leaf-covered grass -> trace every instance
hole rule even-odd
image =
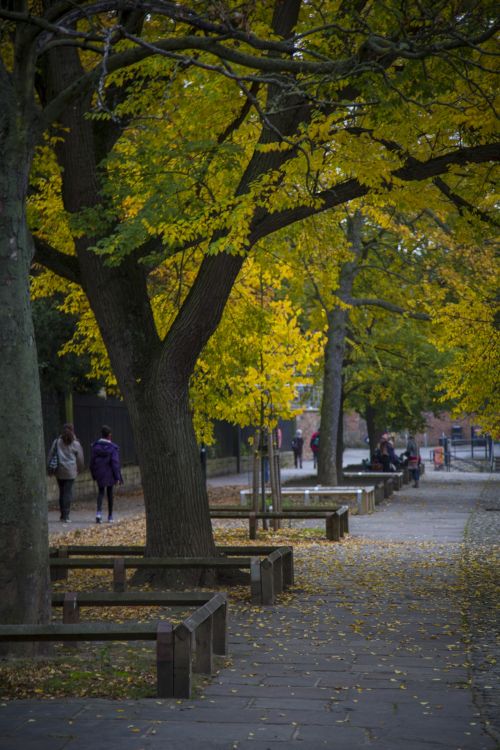
[[[154,698],[156,694],[156,668],[155,643],[133,645],[126,643],[94,644],[85,643],[76,647],[62,644],[55,645],[52,654],[31,659],[16,659],[3,663],[0,670],[0,701],[31,698],[48,699],[67,697],[90,697],[114,699],[133,699]],[[211,678],[193,674],[193,697],[199,694]],[[216,672],[229,661],[217,656],[215,660]]]

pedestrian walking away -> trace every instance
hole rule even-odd
[[[317,467],[319,450],[320,433],[319,429],[313,433],[310,440],[310,448],[312,452],[313,456],[313,465],[315,469]]]
[[[302,430],[297,428],[294,438],[292,439],[291,446],[293,451],[294,457],[294,464],[295,468],[303,468],[303,450],[304,440],[302,436]]]
[[[406,454],[408,458],[408,468],[413,481],[413,487],[417,488],[419,487],[420,469],[420,463],[421,461],[418,446],[414,436],[410,435],[408,439],[406,450]]]
[[[119,484],[123,484],[118,445],[112,442],[111,428],[105,425],[101,429],[101,437],[92,444],[91,449],[90,472],[98,487],[96,518],[96,523],[101,523],[102,517],[102,506],[105,492],[107,496],[108,510],[108,522],[113,522],[114,485]]]
[[[73,485],[78,473],[84,469],[84,459],[82,447],[75,435],[73,424],[67,423],[63,425],[61,435],[53,443],[49,452],[47,463],[48,474],[56,477],[59,489],[60,520],[65,523],[70,523],[70,513],[73,494]]]

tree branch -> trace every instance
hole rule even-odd
[[[410,311],[403,308],[388,301],[374,298],[348,298],[344,301],[354,307],[374,306],[398,314],[414,319],[429,321],[432,319],[428,314]]]
[[[462,217],[464,210],[470,211],[470,213],[479,217],[484,222],[498,227],[500,225],[492,217],[471,204],[466,200],[452,190],[442,178],[438,177],[433,179],[434,185],[453,203]]]
[[[79,265],[77,257],[65,254],[57,250],[44,240],[34,236],[33,239],[35,251],[33,262],[42,265],[56,274],[76,284],[80,285],[81,281]]]
[[[251,245],[263,237],[271,233],[310,216],[364,196],[369,193],[370,188],[359,183],[358,179],[350,179],[331,188],[314,195],[314,205],[300,206],[269,214],[257,220],[252,224],[249,239]],[[407,159],[406,164],[392,172],[392,177],[405,181],[421,181],[438,176],[446,171],[451,165],[462,165],[473,163],[497,162],[500,151],[500,143],[493,143],[460,149],[432,158],[425,162],[421,162],[412,157]],[[392,189],[392,185],[388,184],[387,189]]]

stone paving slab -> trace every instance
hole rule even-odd
[[[379,506],[375,515],[352,518],[352,540],[297,557],[298,591],[290,602],[267,608],[232,607],[230,630],[231,666],[223,670],[205,689],[203,697],[190,701],[108,701],[104,700],[14,701],[0,707],[0,750],[147,750],[286,750],[297,745],[298,750],[355,750],[361,748],[379,750],[494,750],[498,693],[492,684],[498,676],[494,665],[485,665],[486,654],[478,647],[471,667],[471,652],[465,645],[462,614],[455,594],[464,530],[471,545],[479,540],[492,547],[498,543],[498,514],[488,510],[500,488],[500,481],[479,477],[460,479],[425,475],[419,489],[406,489]],[[487,630],[488,647],[494,632]]]

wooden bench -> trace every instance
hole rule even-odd
[[[274,520],[303,519],[325,519],[326,539],[333,541],[339,541],[349,529],[348,512],[348,505],[332,508],[314,508],[286,510],[280,512],[274,511],[257,512],[238,509],[211,511],[211,517],[221,519],[248,519],[249,525],[249,539],[257,539],[257,523],[258,519]]]
[[[298,499],[305,507],[315,503],[313,501],[321,502],[321,498],[335,498],[339,496],[342,500],[347,499],[353,499],[359,515],[373,512],[375,508],[375,488],[372,486],[359,487],[351,486],[339,486],[331,487],[318,485],[313,487],[283,487],[281,491],[282,498],[285,503],[287,498],[294,499]],[[247,506],[252,494],[252,490],[248,489],[240,490],[240,505],[243,507]],[[266,496],[270,496],[270,489],[266,489]],[[283,507],[283,511],[292,509]]]
[[[156,640],[157,695],[161,698],[189,698],[191,693],[192,671],[211,675],[213,668],[213,654],[227,654],[226,620],[227,610],[226,597],[222,594],[216,594],[175,628],[170,622],[117,624],[101,623],[83,623],[39,625],[0,625],[0,642],[60,641],[64,642],[87,641],[123,641]],[[76,612],[78,599],[69,599],[67,607],[69,611],[72,601]],[[82,594],[70,595],[81,600]]]
[[[349,483],[371,484],[375,486],[375,502],[377,503],[392,496],[395,489],[399,489],[400,485],[400,480],[387,473],[379,472],[344,472],[342,481]],[[377,487],[381,487],[381,492],[377,492]]]
[[[217,551],[222,555],[235,557],[240,556],[267,556],[279,549],[282,558],[283,580],[283,590],[294,584],[294,571],[293,550],[291,546],[277,545],[231,545],[229,546],[217,546]],[[115,556],[119,557],[134,556],[143,556],[146,548],[142,545],[61,545],[49,549],[50,559],[58,558],[65,559],[71,556]],[[68,568],[64,568],[55,572],[51,580],[63,580],[67,579]]]
[[[345,467],[343,471],[344,475],[354,473],[359,473],[362,475],[375,475],[379,477],[383,476],[388,477],[393,477],[394,481],[394,489],[396,490],[401,488],[405,484],[409,483],[409,473],[407,467],[403,467],[397,471],[386,472],[378,471],[373,471],[363,466],[363,464],[352,464]]]
[[[140,558],[114,557],[75,558],[59,556],[50,556],[49,561],[52,580],[61,580],[60,571],[71,569],[111,569],[113,573],[113,590],[120,592],[126,590],[126,569],[146,570],[151,569],[213,569],[218,570],[241,569],[250,569],[251,602],[255,604],[274,604],[276,596],[291,585],[293,581],[293,566],[290,566],[290,548],[277,548],[262,559],[258,556],[246,557],[184,558]]]

